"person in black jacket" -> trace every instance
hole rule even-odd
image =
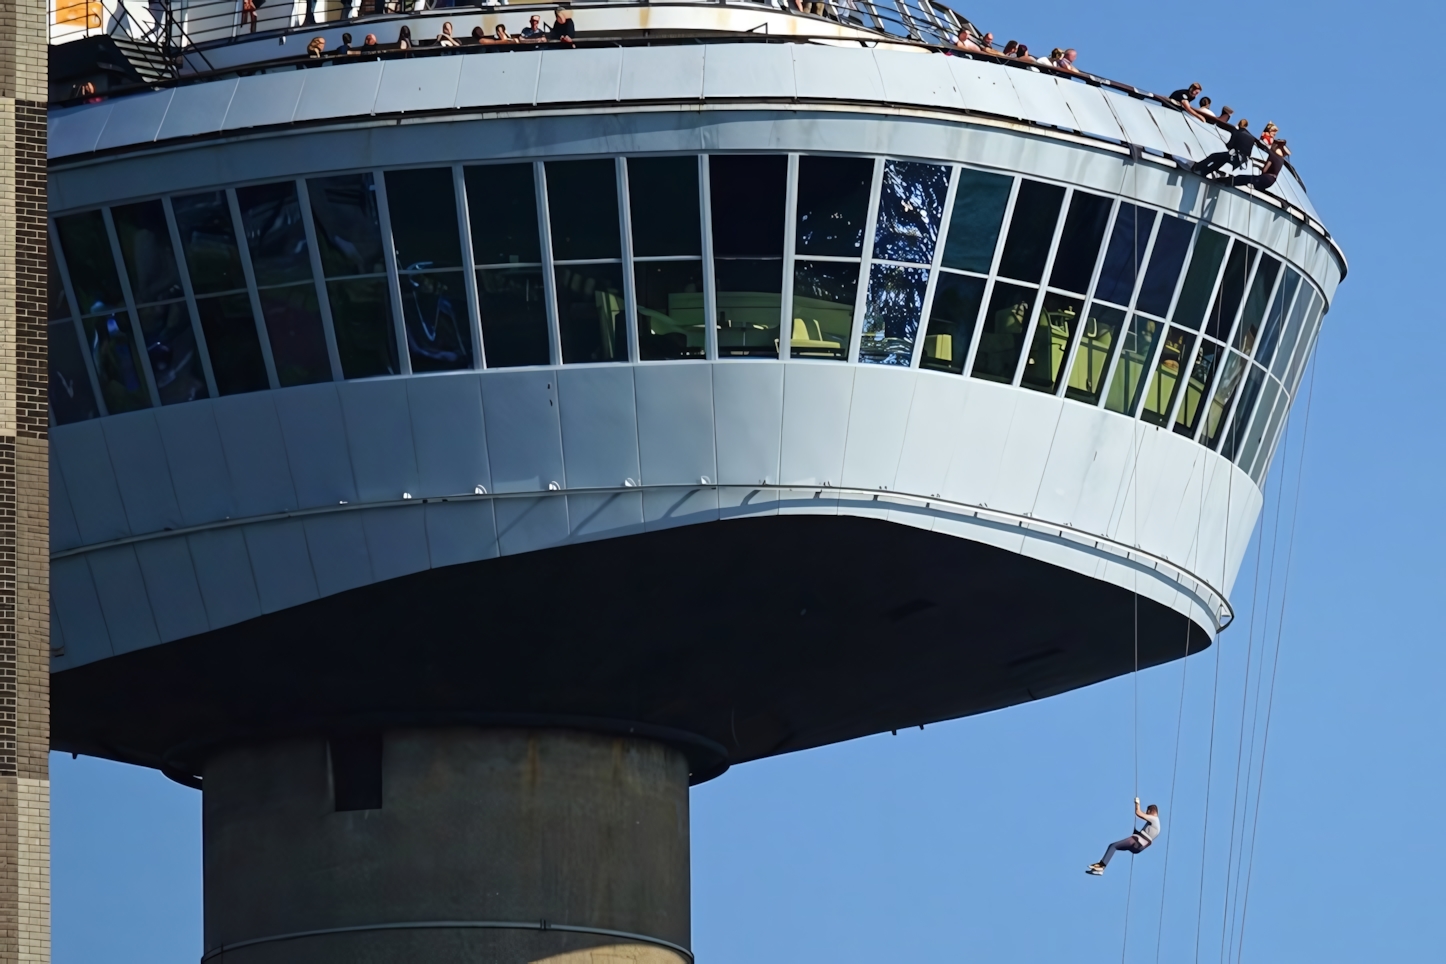
[[[575,25],[572,19],[570,11],[564,7],[558,7],[555,14],[555,21],[548,34],[548,41],[559,42],[570,45],[574,43],[575,33]]]
[[[1262,163],[1262,172],[1257,175],[1247,174],[1234,176],[1231,180],[1232,185],[1238,187],[1249,186],[1261,191],[1273,186],[1284,166],[1286,157],[1290,155],[1285,138],[1273,142],[1266,159]]]
[[[1190,170],[1203,178],[1213,174],[1228,163],[1235,168],[1240,168],[1248,163],[1256,143],[1254,136],[1248,130],[1249,121],[1242,118],[1231,133],[1226,145],[1226,150],[1214,153],[1195,163]]]

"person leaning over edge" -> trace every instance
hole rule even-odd
[[[575,25],[572,20],[570,11],[564,7],[557,7],[555,15],[555,21],[548,34],[548,41],[558,42],[570,45],[574,43],[575,37]]]
[[[1104,871],[1116,851],[1127,850],[1133,854],[1138,854],[1150,846],[1162,830],[1157,805],[1150,804],[1144,812],[1140,812],[1140,799],[1136,797],[1134,803],[1136,817],[1145,822],[1145,826],[1135,831],[1128,837],[1110,844],[1107,848],[1101,860],[1089,866],[1085,872],[1092,875],[1103,875]]]
[[[1241,119],[1231,133],[1226,144],[1226,150],[1214,153],[1195,163],[1191,168],[1192,173],[1205,177],[1213,174],[1228,163],[1235,168],[1240,168],[1248,163],[1256,144],[1255,137],[1248,131],[1249,119]]]
[[[1285,139],[1281,138],[1274,142],[1265,160],[1260,162],[1263,170],[1257,175],[1237,175],[1230,179],[1232,185],[1236,187],[1251,187],[1257,190],[1266,190],[1274,185],[1290,153]]]
[[[532,15],[529,20],[528,26],[524,27],[520,32],[518,36],[522,41],[533,42],[541,42],[547,40],[547,31],[541,27],[539,15]]]

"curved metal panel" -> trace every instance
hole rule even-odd
[[[365,115],[372,112],[383,73],[383,65],[379,63],[328,65],[304,71],[305,82],[292,119],[296,122],[330,117]]]

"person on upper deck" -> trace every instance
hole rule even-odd
[[[1211,98],[1207,97],[1202,97],[1195,108],[1195,112],[1208,120],[1214,120],[1216,115],[1211,108],[1212,102]]]
[[[1251,187],[1258,190],[1265,190],[1274,185],[1290,153],[1285,139],[1279,139],[1274,142],[1264,161],[1258,161],[1262,166],[1261,173],[1254,175],[1250,174],[1236,175],[1229,180],[1234,187]]]
[[[1205,177],[1213,174],[1228,163],[1236,169],[1248,164],[1256,144],[1255,137],[1248,131],[1249,119],[1241,119],[1227,141],[1225,151],[1213,153],[1195,164],[1191,169],[1193,173]]]
[[[517,39],[509,34],[505,26],[500,23],[494,28],[494,36],[487,41],[489,43],[516,43]]]
[[[1076,73],[1080,72],[1075,64],[1078,56],[1078,51],[1074,48],[1066,48],[1062,57],[1056,64],[1060,69]]]
[[[575,27],[570,10],[564,7],[557,7],[554,24],[548,32],[548,41],[558,42],[570,45],[574,43],[575,35]]]
[[[539,42],[547,40],[547,31],[541,27],[540,18],[538,15],[532,15],[529,20],[528,25],[521,30],[518,36],[521,40],[531,42]]]
[[[981,52],[981,46],[973,40],[966,29],[958,34],[955,44],[957,48],[972,52]]]
[[[1019,45],[1017,41],[1013,40],[1008,40],[1000,52],[1001,56],[1008,57],[1014,57],[1018,49]]]
[[[461,46],[453,34],[453,26],[451,22],[444,22],[441,31],[436,37],[435,42],[437,46],[448,47],[454,47]]]
[[[323,56],[325,47],[325,39],[322,37],[315,37],[307,44],[307,56],[310,58],[319,58]]]
[[[1192,83],[1186,88],[1177,90],[1168,95],[1168,99],[1176,102],[1182,106],[1191,105],[1194,100],[1203,90],[1202,86],[1198,83]]]
[[[397,45],[397,49],[402,50],[408,50],[412,48],[413,44],[410,27],[404,24],[400,27]]]

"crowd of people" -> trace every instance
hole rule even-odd
[[[421,46],[458,47],[462,46],[553,42],[570,45],[574,43],[576,28],[569,9],[559,6],[555,11],[553,24],[543,27],[540,15],[531,15],[527,26],[514,35],[502,24],[497,24],[491,36],[480,26],[473,27],[469,37],[461,38],[455,36],[452,22],[444,22],[438,35],[430,41],[419,41],[413,38],[410,26],[404,24],[400,27],[397,43],[383,47],[373,33],[367,33],[360,45],[353,45],[352,33],[343,33],[341,46],[328,55],[325,38],[319,36],[312,39],[307,45],[307,57],[317,59],[329,56],[345,56],[370,54],[384,50],[410,50]]]

